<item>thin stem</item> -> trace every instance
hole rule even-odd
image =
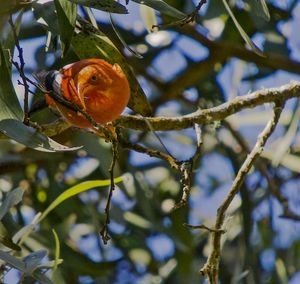
[[[105,209],[105,214],[106,216],[104,225],[100,232],[100,234],[102,238],[104,244],[107,244],[108,242],[111,238],[108,233],[108,226],[110,222],[110,212],[111,202],[113,194],[114,189],[115,191],[114,174],[114,170],[115,166],[118,156],[118,144],[116,140],[112,140],[112,159],[111,164],[109,170],[111,183],[107,201]]]
[[[181,19],[165,24],[159,25],[153,25],[151,29],[152,30],[154,30],[156,28],[165,28],[175,26],[183,26],[193,22],[195,22],[195,20],[199,12],[204,4],[206,4],[207,1],[205,0],[201,0],[195,8],[193,12],[189,14],[185,17]]]

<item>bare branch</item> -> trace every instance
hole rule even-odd
[[[251,50],[248,49],[241,44],[236,44],[236,42],[221,40],[212,40],[201,34],[197,29],[190,25],[186,25],[183,27],[174,27],[175,30],[181,33],[183,33],[187,36],[192,38],[208,48],[210,51],[210,56],[218,57],[216,58],[219,60],[214,62],[224,62],[228,59],[233,57],[238,58],[247,62],[252,62],[259,66],[266,67],[270,68],[274,70],[284,70],[296,74],[300,74],[300,62],[279,54],[270,52],[266,52],[266,57],[261,57]],[[196,67],[200,67],[199,62],[194,65],[196,69]],[[202,72],[199,69],[198,72]],[[174,82],[175,85],[175,79]]]
[[[220,121],[233,114],[245,109],[252,108],[267,103],[271,103],[280,100],[285,101],[292,98],[300,97],[300,83],[295,81],[277,88],[264,89],[256,91],[250,94],[238,97],[219,106],[207,109],[200,109],[190,114],[182,116],[172,117],[149,117],[145,118],[151,123],[153,130],[158,131],[162,131],[179,130],[192,127],[195,123],[200,124],[207,124],[216,121]],[[123,116],[116,120],[114,124],[126,128],[144,131],[147,127],[145,119],[138,116],[130,115]]]
[[[209,283],[212,284],[218,284],[218,279],[219,265],[221,249],[221,233],[217,230],[221,230],[225,220],[226,212],[228,208],[235,196],[238,192],[247,175],[257,158],[260,156],[267,141],[273,132],[279,120],[282,111],[283,103],[278,101],[273,111],[273,116],[264,129],[260,134],[254,147],[251,152],[247,157],[243,164],[239,170],[231,188],[220,207],[218,208],[217,212],[217,216],[214,229],[217,231],[212,233],[212,250],[208,258],[206,263],[200,271],[204,276],[208,277]]]
[[[227,231],[221,229],[219,230],[214,229],[207,226],[203,224],[197,225],[193,225],[185,223],[182,225],[184,226],[191,229],[202,229],[206,230],[211,233],[216,232],[223,234]]]
[[[110,222],[110,211],[111,201],[113,194],[114,189],[115,191],[114,174],[114,169],[118,156],[118,148],[117,150],[118,145],[116,140],[112,141],[112,159],[111,164],[109,169],[110,177],[110,188],[106,205],[105,209],[105,213],[106,217],[104,225],[100,232],[100,234],[102,238],[104,244],[107,244],[108,242],[111,238],[108,233],[108,226]]]
[[[173,157],[170,155],[163,152],[157,150],[144,147],[142,145],[138,144],[131,143],[131,142],[119,136],[118,139],[118,141],[123,148],[133,150],[137,152],[146,154],[151,157],[155,157],[165,161],[168,162],[171,167],[176,170],[179,170],[180,166],[179,167],[179,162]]]
[[[300,221],[300,215],[293,212],[289,207],[288,200],[281,192],[276,182],[269,173],[266,161],[262,158],[260,156],[260,162],[256,164],[257,168],[266,179],[268,183],[268,186],[270,190],[272,195],[276,198],[283,208],[283,213],[280,217],[289,219],[297,221]],[[247,143],[239,133],[233,129],[231,125],[226,121],[224,121],[224,124],[245,152],[249,152],[249,147]]]
[[[189,195],[190,195],[192,181],[193,165],[193,161],[191,158],[190,160],[182,162],[179,169],[181,176],[180,182],[183,187],[182,190],[182,195],[181,199],[173,208],[173,210],[176,210],[187,204]]]

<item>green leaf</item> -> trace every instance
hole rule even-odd
[[[172,17],[180,19],[186,17],[186,14],[185,14],[161,0],[131,0],[134,2],[148,6],[160,12],[160,13],[168,15]]]
[[[23,112],[21,108],[16,94],[11,79],[8,62],[10,61],[8,55],[2,47],[0,42],[0,106],[1,104],[0,113],[0,132],[20,143],[25,145],[31,148],[41,151],[51,152],[60,151],[67,151],[76,150],[81,147],[69,148],[58,143],[40,133],[35,129],[24,125],[21,121],[23,116]]]
[[[234,23],[240,34],[249,47],[258,55],[264,57],[266,56],[263,53],[254,43],[249,37],[239,23],[235,17],[226,0],[222,0],[223,3],[227,11]]]
[[[286,261],[279,257],[278,256],[275,262],[276,272],[279,277],[281,283],[287,283],[289,282],[289,278],[287,269],[287,265]]]
[[[2,219],[6,213],[10,210],[10,208],[21,202],[23,195],[24,191],[22,189],[18,188],[15,189],[9,192],[8,193],[2,203],[0,207],[0,220],[2,220]]]
[[[74,3],[88,7],[93,8],[104,11],[113,13],[122,14],[127,14],[128,12],[126,7],[117,2],[113,0],[100,0],[102,1],[96,0],[68,0]]]
[[[274,151],[274,153],[272,161],[272,165],[274,168],[278,168],[278,166],[286,153],[288,153],[291,146],[297,134],[298,127],[300,118],[300,114],[299,103],[297,103],[297,109],[294,114],[289,124],[287,132],[280,138],[276,145],[276,151]]]
[[[55,6],[53,1],[49,1],[51,2],[39,3],[35,2],[32,4],[34,15],[38,23],[42,25],[47,31],[49,31],[55,36],[59,34],[59,26],[57,14],[55,12]]]
[[[40,133],[34,128],[27,126],[18,120],[12,119],[5,119],[0,121],[0,131],[7,136],[20,143],[30,148],[40,151],[46,152],[69,151],[77,150],[82,147],[74,147],[70,148],[66,146],[60,144],[56,142],[50,138]]]
[[[26,274],[26,264],[21,260],[13,256],[6,252],[0,250],[0,259],[6,262],[9,266],[17,269],[23,273]],[[35,271],[29,276],[31,276],[37,280],[42,284],[52,284],[53,282],[47,277],[42,273],[39,271]]]
[[[300,173],[300,158],[299,156],[287,153],[281,158],[280,165],[287,168],[292,171],[298,173]],[[273,160],[274,152],[275,151],[277,151],[273,149],[269,150],[264,150],[263,154],[262,152],[262,157],[263,157],[270,160],[271,161]]]
[[[60,31],[63,55],[65,55],[71,43],[71,40],[74,32],[77,14],[77,5],[68,1],[69,0],[54,0],[56,8],[58,19],[58,20]]]
[[[6,262],[11,266],[21,271],[23,271],[25,269],[25,265],[24,265],[23,261],[20,260],[13,256],[12,256],[8,253],[0,250],[0,259],[5,261]]]
[[[270,15],[269,10],[265,1],[266,0],[248,0],[252,11],[257,15],[267,21],[271,20],[270,19]]]
[[[23,260],[25,264],[25,269],[26,269],[25,273],[29,275],[31,275],[33,271],[35,271],[41,263],[42,259],[43,259],[48,255],[48,251],[46,250],[39,250],[29,254],[29,255],[23,258]]]
[[[11,237],[11,235],[8,231],[3,222],[0,222],[0,243],[13,250],[17,251],[21,251],[21,247],[15,243]]]
[[[2,20],[3,14],[12,14],[18,10],[24,8],[22,7],[27,7],[31,5],[31,1],[10,0],[6,0],[4,1],[0,1],[0,20]]]
[[[123,38],[121,34],[118,30],[115,24],[114,23],[112,16],[111,12],[110,14],[109,12],[111,25],[115,33],[121,42],[124,47],[133,55],[138,58],[141,59],[144,57],[135,50],[130,47]]]
[[[0,14],[5,13],[9,13],[14,9],[16,5],[16,1],[14,0],[8,0],[4,1],[1,1],[0,4],[0,12],[1,10]]]
[[[54,235],[55,245],[55,258],[54,262],[53,271],[52,273],[54,274],[56,270],[59,263],[60,253],[60,242],[57,234],[55,230],[53,229],[52,228],[53,237]]]
[[[103,33],[98,30],[96,30],[93,26],[86,22],[80,21],[83,26],[84,32],[81,32],[73,36],[72,45],[73,48],[78,57],[82,59],[89,58],[101,58],[107,61],[112,64],[118,63],[126,75],[129,82],[131,93],[131,97],[129,103],[129,107],[136,112],[141,114],[147,116],[151,115],[151,108],[144,93],[137,80],[136,77],[131,68],[125,59],[109,38]]]
[[[41,222],[50,212],[63,202],[71,197],[72,197],[93,188],[100,187],[109,186],[110,184],[110,179],[105,179],[107,180],[102,180],[86,181],[76,185],[68,189],[58,196],[47,208],[42,214],[38,220],[37,223]],[[114,179],[114,182],[117,183],[121,182],[123,179],[123,177],[119,177]]]
[[[131,212],[125,212],[124,217],[124,218],[127,222],[131,223],[136,226],[146,229],[150,229],[152,226],[151,222],[150,222],[141,216]]]
[[[14,35],[11,25],[10,27],[10,32],[9,32],[7,37],[3,45],[5,49],[9,49],[10,51],[11,57],[13,57],[15,46],[15,42]],[[20,29],[22,21],[23,14],[23,10],[21,10],[16,19],[14,23],[16,34],[18,37]]]
[[[9,60],[8,53],[5,53],[0,42],[0,75],[1,73],[0,80],[0,103],[1,107],[0,110],[0,120],[9,118],[21,120],[23,116],[23,113],[21,108],[16,94],[12,83],[10,73],[10,69],[8,64]]]
[[[150,7],[144,5],[140,5],[140,14],[146,28],[149,34],[152,31],[152,27],[155,25],[157,25],[157,22],[154,9]]]
[[[23,241],[19,241],[22,239],[24,239],[29,235],[30,235],[33,230],[34,230],[36,222],[40,216],[41,214],[42,213],[37,213],[32,220],[31,223],[23,227],[15,233],[13,237],[12,236],[12,241],[21,245]]]

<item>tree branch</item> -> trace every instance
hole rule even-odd
[[[300,74],[300,61],[292,60],[285,56],[280,55],[273,53],[265,53],[266,57],[259,56],[254,52],[244,47],[244,46],[222,40],[218,41],[214,41],[209,39],[203,35],[198,32],[194,27],[186,25],[186,26],[179,28],[175,28],[178,32],[183,33],[187,36],[192,38],[205,46],[209,48],[210,52],[225,60],[232,57],[235,57],[245,61],[254,63],[259,66],[270,68],[276,70],[284,70],[296,74]]]
[[[122,116],[113,123],[116,126],[143,131],[149,129],[146,120],[151,124],[153,131],[165,131],[180,130],[193,127],[196,124],[205,124],[223,120],[231,115],[243,110],[256,107],[263,104],[275,102],[277,100],[285,101],[294,98],[300,98],[300,82],[292,81],[292,82],[277,88],[272,88],[259,90],[247,95],[237,97],[234,99],[218,106],[207,109],[200,109],[188,115],[173,117],[144,117],[132,115],[126,115]],[[63,119],[47,125],[42,125],[43,133],[49,136],[53,136],[65,131],[69,126]]]
[[[296,97],[300,97],[300,82],[291,82],[291,83],[275,88],[265,89],[256,91],[250,94],[238,97],[219,106],[207,109],[200,109],[190,114],[182,116],[172,117],[148,117],[146,118],[151,124],[154,131],[162,131],[179,130],[192,127],[195,123],[200,124],[204,124],[222,120],[229,116],[242,110],[255,107],[267,103],[271,103],[280,100],[284,101]],[[132,115],[123,116],[116,120],[114,124],[126,128],[144,131],[147,127],[147,125],[144,118]]]
[[[278,185],[274,179],[270,174],[268,170],[267,163],[264,159],[260,158],[260,162],[256,165],[257,168],[265,178],[267,180],[269,189],[271,193],[278,201],[281,205],[283,209],[283,213],[280,217],[289,219],[297,221],[300,221],[300,215],[293,212],[289,207],[289,200],[282,194]],[[245,152],[249,152],[249,147],[247,143],[239,133],[233,129],[229,122],[224,121],[224,124],[229,131]]]
[[[207,276],[210,284],[218,284],[218,277],[219,265],[221,249],[221,237],[222,233],[218,230],[222,230],[227,210],[235,196],[238,192],[247,175],[257,158],[260,156],[267,141],[275,129],[280,117],[282,110],[284,102],[277,101],[275,106],[273,110],[273,116],[264,129],[260,134],[254,147],[251,152],[247,157],[239,171],[235,179],[229,192],[225,198],[223,202],[217,211],[217,216],[214,229],[216,231],[212,233],[212,250],[208,258],[206,263],[200,271],[204,276]]]
[[[105,209],[105,213],[106,217],[105,218],[105,222],[100,232],[101,237],[104,244],[107,244],[108,242],[111,238],[109,235],[108,230],[108,226],[110,223],[110,212],[111,202],[113,194],[114,189],[115,191],[114,174],[114,170],[115,166],[118,156],[118,148],[117,150],[118,145],[116,140],[113,140],[111,144],[112,144],[112,159],[111,164],[109,169],[110,177],[110,187],[109,191],[106,205]]]

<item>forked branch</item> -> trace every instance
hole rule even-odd
[[[218,284],[218,278],[219,266],[221,251],[221,239],[223,227],[226,216],[226,212],[234,198],[239,191],[242,184],[257,158],[259,157],[262,152],[267,141],[275,129],[280,117],[283,107],[284,102],[277,102],[273,110],[273,116],[267,124],[264,129],[260,134],[254,147],[251,152],[247,157],[242,166],[239,170],[235,179],[229,192],[218,209],[214,229],[212,233],[212,249],[206,263],[200,271],[202,274],[208,278],[210,284]]]

